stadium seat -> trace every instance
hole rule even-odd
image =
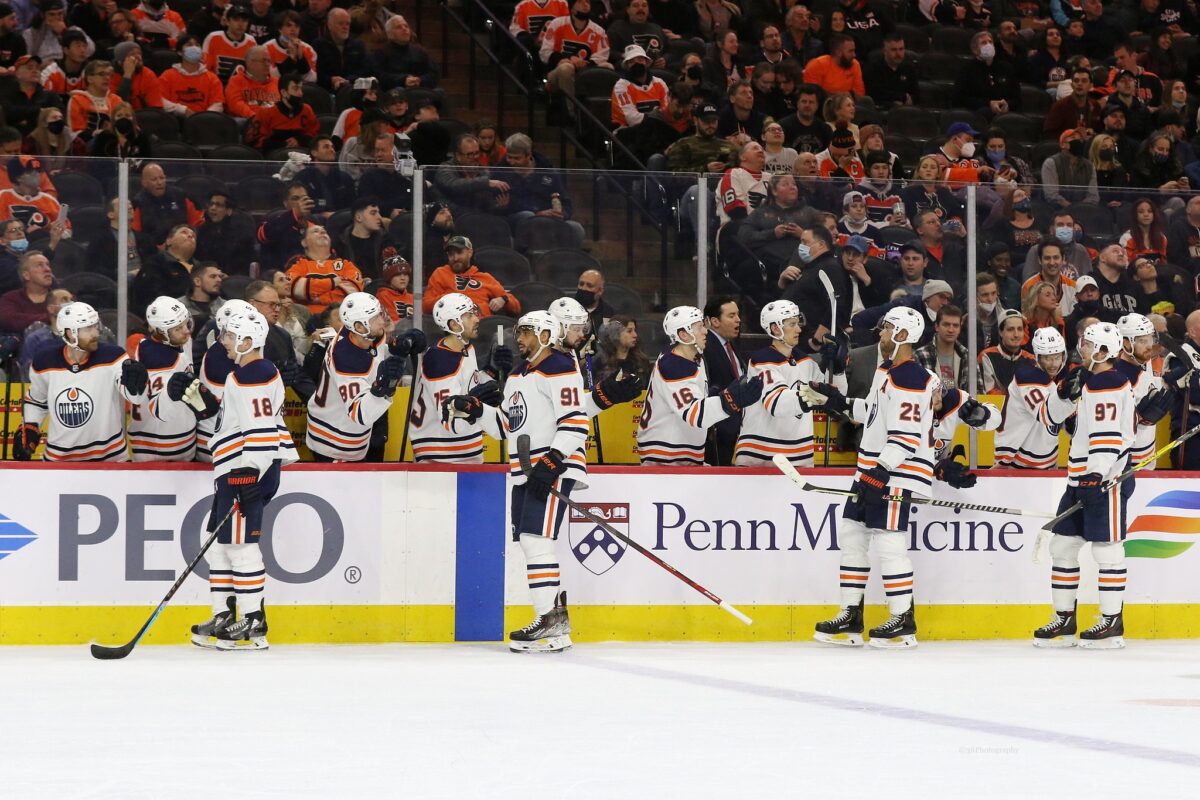
[[[181,132],[178,120],[175,116],[159,108],[146,108],[135,111],[135,118],[138,126],[149,135],[157,136],[160,141],[179,141],[181,137]]]
[[[938,113],[939,137],[944,137],[944,132],[953,124],[959,122],[966,122],[975,130],[979,131],[981,135],[985,133],[989,126],[986,120],[976,112],[966,109],[957,108],[944,110]]]
[[[918,85],[922,108],[937,109],[949,108],[953,101],[954,86],[952,82],[944,80],[919,80]]]
[[[277,169],[277,165],[265,161],[261,152],[243,144],[230,144],[216,147],[207,152],[206,162],[203,166],[206,172],[232,186],[250,177],[269,175]]]
[[[931,41],[931,50],[933,51],[955,55],[971,55],[970,42],[977,31],[955,26],[930,26],[932,30]]]
[[[896,154],[904,167],[911,170],[919,159],[923,148],[915,141],[909,137],[889,132],[885,139],[885,146],[891,152]],[[892,176],[898,178],[902,176]]]
[[[702,56],[704,55],[704,48],[691,39],[685,38],[679,38],[668,42],[667,60],[670,65],[679,62],[689,53],[695,53]]]
[[[106,209],[101,205],[83,205],[71,207],[68,214],[72,229],[72,237],[75,241],[85,243],[90,242],[99,235],[106,235],[109,228]]]
[[[455,219],[455,232],[467,236],[476,248],[483,247],[488,245],[509,248],[513,247],[513,238],[507,221],[502,217],[484,213],[467,213]]]
[[[1057,141],[1038,141],[1032,145],[1031,167],[1035,169],[1035,179],[1040,182],[1041,170],[1041,164],[1046,160],[1056,155],[1061,151],[1061,147]]]
[[[662,327],[663,323],[661,315],[657,317],[637,317],[636,322],[638,333],[638,347],[648,357],[651,362],[669,345],[669,341]]]
[[[156,160],[170,160],[177,163],[163,166],[171,178],[180,177],[184,174],[178,168],[178,164],[185,161],[191,163],[185,174],[194,174],[199,171],[195,168],[195,162],[203,160],[203,154],[195,147],[185,142],[173,141],[161,141],[153,144],[153,155]]]
[[[1038,142],[1042,137],[1042,121],[1034,119],[1023,114],[1015,113],[1006,113],[995,116],[990,125],[1004,130],[1009,137],[1023,142]]]
[[[896,246],[900,245],[917,238],[917,234],[912,229],[901,226],[885,226],[879,230],[879,235],[885,244]]]
[[[1113,215],[1111,211],[1105,206],[1100,206],[1079,202],[1074,202],[1066,209],[1081,226],[1086,234],[1097,236],[1111,236],[1117,233]]]
[[[276,210],[282,206],[285,190],[284,184],[276,179],[265,176],[253,176],[238,182],[233,187],[238,208],[254,213],[264,213]]]
[[[52,268],[56,279],[60,280],[69,275],[87,271],[86,248],[73,239],[63,239],[58,243],[53,252],[51,260]]]
[[[221,296],[227,299],[244,299],[245,289],[253,279],[247,275],[238,275],[237,274],[227,276],[222,283],[221,292]]]
[[[323,87],[316,84],[304,82],[303,87],[303,99],[312,109],[315,114],[333,113],[335,108],[335,100],[333,95]]]
[[[97,309],[102,325],[115,335],[119,332],[119,311],[114,308]],[[146,334],[148,329],[144,318],[130,311],[126,316],[127,333],[131,335],[139,333]]]
[[[479,322],[477,337],[474,343],[478,362],[481,366],[490,362],[490,357],[497,329],[501,327],[506,328],[505,339],[506,346],[515,351],[515,344],[513,330],[516,324],[516,320],[510,316],[500,315],[490,315]]]
[[[617,313],[634,316],[641,315],[643,306],[641,293],[621,284],[607,283],[604,288],[603,300],[613,307]]]
[[[239,128],[233,118],[223,113],[203,111],[185,119],[182,129],[183,140],[202,151],[207,151],[222,145],[239,143],[241,139]]]
[[[117,285],[112,278],[93,272],[80,272],[66,276],[61,282],[62,287],[69,290],[77,301],[85,302],[96,308],[114,308],[117,304]]]
[[[530,281],[506,287],[511,294],[517,298],[520,303],[523,312],[548,308],[551,303],[563,295],[562,291],[557,287],[551,284],[537,281]]]
[[[587,270],[601,270],[602,266],[598,260],[589,254],[578,249],[564,248],[557,248],[538,253],[533,260],[533,271],[538,280],[553,284],[565,290],[575,288],[580,274]]]
[[[210,175],[191,175],[179,179],[176,184],[198,208],[203,208],[211,194],[216,191],[229,192],[229,189],[224,182]]]
[[[524,252],[533,253],[559,248],[581,249],[583,243],[578,231],[563,220],[554,217],[537,216],[523,219],[517,226],[514,235],[517,250]]]
[[[483,246],[474,250],[474,263],[483,271],[493,275],[503,285],[510,285],[533,280],[533,272],[529,262],[525,257],[511,248],[492,246]]]
[[[901,34],[905,42],[906,51],[921,54],[926,53],[930,48],[930,38],[928,33],[923,29],[907,24],[896,24],[896,31]]]
[[[181,61],[181,55],[174,49],[161,48],[159,49],[146,49],[144,52],[144,61],[145,65],[153,70],[156,74],[160,75],[165,71]]]
[[[332,135],[334,129],[338,119],[339,115],[335,113],[317,114],[319,126],[319,135]]]
[[[575,92],[577,97],[584,98],[603,97],[610,98],[613,87],[620,78],[620,74],[614,70],[595,67],[590,67],[576,73]]]
[[[1020,93],[1023,112],[1030,114],[1046,114],[1053,104],[1054,100],[1045,89],[1027,84],[1021,84]]]
[[[934,50],[922,55],[917,65],[919,78],[926,80],[953,80],[953,76],[957,75],[962,61],[958,56]]]
[[[57,191],[59,203],[67,203],[72,206],[97,205],[103,205],[106,199],[103,187],[99,180],[89,174],[71,171],[64,171],[51,175],[51,181]]]
[[[887,133],[903,136],[928,138],[940,135],[943,129],[939,126],[938,121],[934,114],[924,108],[913,106],[899,106],[889,110],[887,125]]]
[[[335,240],[339,239],[345,231],[353,222],[353,217],[349,209],[341,209],[330,216],[326,221],[325,227],[331,238]]]
[[[459,136],[466,133],[470,133],[472,129],[470,125],[460,120],[449,118],[443,118],[438,120],[435,124],[445,132],[449,140],[452,142]]]

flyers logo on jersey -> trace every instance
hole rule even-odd
[[[528,410],[526,402],[523,396],[520,392],[516,392],[510,399],[508,406],[508,423],[510,432],[516,432],[522,427],[528,416]]]
[[[459,275],[455,277],[456,290],[462,292],[471,289],[482,289],[482,284],[478,279],[471,277]]]
[[[575,509],[570,508],[568,538],[573,553],[580,564],[594,574],[600,575],[612,568],[621,559],[627,547],[610,533]],[[587,503],[587,511],[623,534],[628,535],[629,503]]]
[[[94,401],[86,392],[77,387],[70,387],[60,392],[54,400],[54,412],[57,418],[66,428],[77,428],[83,426],[91,419],[94,409]]]

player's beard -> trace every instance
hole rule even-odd
[[[889,340],[885,341],[882,337],[879,344],[881,355],[886,359],[892,358],[897,348],[896,342]]]

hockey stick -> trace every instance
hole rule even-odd
[[[419,391],[420,365],[420,355],[415,353],[410,356],[410,362],[412,369],[413,377],[407,402],[402,431],[402,439],[397,462],[403,462],[405,450],[407,446],[409,437],[411,416],[415,398]],[[415,451],[413,460],[415,464]]]
[[[1033,512],[1021,509],[968,503],[954,501],[910,497],[901,499],[905,502],[947,508],[1020,516],[1050,517],[1047,513]],[[857,493],[851,490],[845,490],[819,486],[807,483],[797,470],[783,454],[776,454],[772,460],[781,472],[805,491],[849,497],[858,497]],[[900,496],[892,499],[901,500]]]
[[[220,530],[230,519],[237,507],[235,502],[226,515],[203,544],[199,551],[173,585],[152,614],[130,642],[118,647],[108,647],[94,643],[90,645],[90,653],[95,659],[108,660],[121,659],[129,655],[181,586],[216,540]]]
[[[1101,486],[1100,491],[1105,492],[1126,480],[1137,472],[1154,463],[1159,459],[1200,432],[1200,424],[1190,429],[1149,456],[1135,464],[1127,470]],[[1039,530],[1034,546],[1032,557],[1033,563],[1040,563],[1043,547],[1052,533],[1055,526],[1075,513],[1083,507],[1082,502],[1076,502],[1064,511],[1051,519]]]
[[[9,456],[10,418],[9,418],[11,402],[12,374],[12,365],[17,363],[15,357],[10,359],[5,369],[6,382],[5,387],[5,398],[2,449],[0,452],[0,460],[8,460]]]
[[[831,313],[831,320],[830,333],[836,338],[837,327],[836,322],[837,315],[836,306],[836,295],[831,281],[826,272],[818,270],[818,278],[824,287],[830,303]],[[824,467],[828,467],[830,454],[830,415],[826,410],[826,422],[824,436]],[[832,365],[826,372],[825,376],[826,382],[832,384]]]
[[[602,528],[610,535],[626,544],[664,569],[668,572],[747,625],[754,624],[749,617],[707,589],[691,579],[634,540],[614,528],[588,510],[582,505],[571,500],[568,496],[551,486],[549,492],[570,508]],[[527,477],[533,469],[530,456],[529,435],[521,434],[517,439],[519,460],[523,472]]]

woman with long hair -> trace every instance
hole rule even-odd
[[[1131,265],[1140,257],[1146,257],[1155,260],[1166,260],[1167,244],[1165,219],[1155,203],[1143,196],[1134,202],[1132,224],[1121,236],[1118,241],[1126,250]]]
[[[735,83],[746,78],[746,69],[739,56],[739,41],[736,31],[727,30],[708,45],[706,55],[702,62],[702,82],[718,88],[723,92]]]
[[[860,129],[854,122],[856,114],[856,105],[853,95],[847,92],[837,92],[830,95],[825,101],[822,111],[823,117],[833,130],[844,125],[854,136],[856,150],[860,145]]]
[[[1018,187],[1002,203],[1004,213],[986,229],[988,241],[1005,242],[1011,255],[1013,263],[1023,264],[1029,250],[1037,245],[1042,235],[1034,217],[1030,192],[1026,188]]]
[[[42,109],[39,113],[36,126],[22,141],[22,154],[39,156],[45,159],[53,159],[46,162],[47,171],[54,172],[66,167],[65,157],[87,155],[87,145],[81,140],[67,127],[65,115],[59,108],[53,106]]]
[[[1095,170],[1097,184],[1102,202],[1114,208],[1122,204],[1126,195],[1122,190],[1129,185],[1129,174],[1126,165],[1122,164],[1117,155],[1116,142],[1113,137],[1105,133],[1100,133],[1094,137],[1089,148],[1089,157]]]
[[[948,188],[943,178],[943,172],[940,161],[934,155],[926,155],[919,160],[907,187],[901,193],[901,198],[905,205],[906,214],[910,220],[915,220],[920,213],[927,211],[934,211],[944,223],[953,218],[965,219],[965,214],[963,205]]]
[[[638,348],[638,334],[636,320],[631,316],[619,314],[613,316],[601,326],[597,334],[597,352],[593,362],[593,379],[597,383],[614,374],[620,369],[637,375],[640,383],[645,386],[649,378],[651,363],[645,354]]]
[[[1066,67],[1067,58],[1063,51],[1063,30],[1056,24],[1049,24],[1042,35],[1040,44],[1029,56],[1025,63],[1024,79],[1030,83],[1051,90],[1056,90],[1059,84],[1068,78],[1069,74]]]
[[[1145,139],[1134,160],[1131,176],[1131,185],[1143,188],[1158,189],[1165,193],[1185,192],[1188,188],[1182,165],[1173,152],[1173,141],[1170,135],[1160,130],[1152,133]],[[1184,201],[1172,198],[1181,205]]]
[[[1023,346],[1028,346],[1035,331],[1045,327],[1055,327],[1066,338],[1065,324],[1059,308],[1059,299],[1055,285],[1045,281],[1039,281],[1032,286],[1023,299],[1022,306],[1022,314],[1025,320],[1025,334]]]

